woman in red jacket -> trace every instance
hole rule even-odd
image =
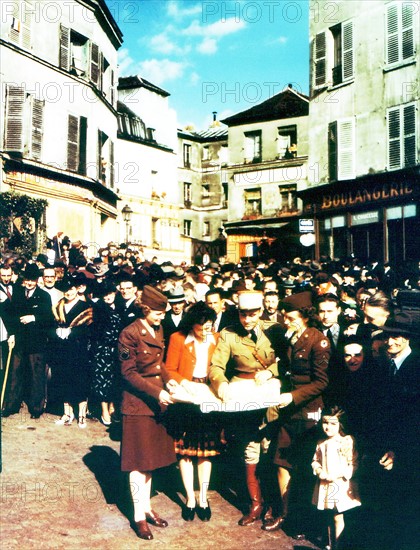
[[[210,457],[219,454],[217,439],[217,426],[212,423],[211,417],[201,412],[197,405],[178,404],[170,407],[168,421],[175,438],[175,451],[180,458],[179,462],[181,474],[187,497],[186,505],[182,512],[182,516],[185,521],[192,521],[196,512],[198,517],[203,521],[210,521],[211,513],[207,498],[207,491],[210,479],[212,464]],[[216,346],[216,337],[212,332],[216,314],[212,309],[202,302],[197,302],[189,310],[180,323],[179,330],[171,336],[166,362],[166,366],[170,379],[167,387],[174,390],[179,383],[188,392],[194,393],[194,384],[208,384],[208,370],[213,352]],[[193,458],[197,458],[197,466],[200,491],[199,505],[197,507],[194,489],[194,465]]]

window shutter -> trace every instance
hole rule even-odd
[[[77,172],[79,167],[79,118],[73,115],[69,115],[68,120],[68,134],[67,157],[67,169],[71,171]]]
[[[90,80],[97,86],[99,85],[100,73],[100,53],[99,49],[97,45],[91,42],[90,55]]]
[[[329,124],[328,131],[328,145],[329,167],[329,177],[330,181],[337,181],[337,122],[333,122]]]
[[[390,5],[387,10],[387,63],[390,64],[398,62],[399,58],[399,30],[398,5]]]
[[[23,10],[22,15],[22,26],[21,31],[22,35],[22,39],[21,43],[22,47],[28,50],[31,48],[31,34],[32,20],[34,12],[34,8],[32,0],[25,0],[24,4],[21,3],[21,9]]]
[[[398,108],[388,110],[388,163],[389,169],[397,169],[401,167],[401,142],[400,137],[401,133],[400,124],[400,109]]]
[[[12,152],[19,152],[23,153],[24,147],[24,117],[25,95],[24,88],[7,85],[6,90],[6,101],[5,124],[5,137],[4,150]]]
[[[110,101],[112,106],[114,106],[115,100],[115,92],[114,88],[115,80],[115,75],[114,70],[111,70],[110,75]]]
[[[353,22],[351,21],[343,24],[342,29],[342,51],[343,59],[342,57],[343,69],[343,80],[347,80],[353,78],[354,74],[354,70],[353,68],[354,64],[353,59]]]
[[[315,87],[323,86],[326,82],[326,34],[327,33],[323,32],[316,35],[315,42]]]
[[[80,117],[79,143],[79,163],[78,170],[79,174],[86,175],[86,169],[87,147],[87,117]]]
[[[346,120],[339,121],[337,131],[338,129],[338,180],[350,179],[354,178],[354,122],[351,118]]]
[[[403,108],[404,134],[404,166],[408,167],[416,165],[416,114],[415,105],[411,104]]]
[[[39,160],[41,159],[42,149],[43,125],[44,114],[44,110],[45,102],[36,98],[32,98],[32,121],[31,144],[31,154],[32,158]]]
[[[114,180],[115,176],[114,171],[114,144],[110,139],[109,148],[109,160],[110,164],[109,171],[109,186],[112,190],[114,187]]]
[[[70,29],[64,26],[65,25],[60,25],[60,39],[59,60],[59,64],[60,68],[65,69],[63,70],[69,71],[70,67]]]
[[[414,6],[407,2],[403,2],[401,6],[402,14],[402,59],[404,60],[413,56],[414,54],[414,33],[413,10]]]
[[[19,3],[12,3],[12,15],[10,31],[9,36],[10,41],[15,44],[20,45],[20,39],[21,23],[20,18]]]

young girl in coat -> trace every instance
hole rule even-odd
[[[329,545],[327,548],[336,549],[345,526],[344,517],[344,512],[361,505],[358,495],[356,484],[352,479],[357,467],[357,452],[354,445],[354,439],[350,436],[344,434],[343,425],[344,411],[337,407],[330,407],[323,410],[321,419],[323,431],[326,437],[318,442],[312,463],[313,473],[319,478],[314,491],[312,503],[320,510],[329,511],[330,515],[328,526]]]

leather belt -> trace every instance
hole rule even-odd
[[[235,376],[239,378],[248,379],[254,379],[255,377],[255,372],[253,373],[246,373],[238,372],[240,373],[235,373],[234,377]]]

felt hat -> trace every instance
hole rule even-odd
[[[402,311],[394,314],[393,319],[388,319],[385,324],[382,328],[386,336],[401,336],[407,338],[413,337],[419,335],[419,328],[418,323],[416,323],[413,315],[409,312]]]
[[[238,294],[238,306],[239,310],[252,310],[261,309],[263,306],[263,293],[259,291],[239,291]]]
[[[67,275],[59,282],[56,285],[59,290],[64,293],[70,289],[74,287],[75,289],[78,285],[78,284],[75,279],[76,278],[69,275]]]
[[[22,273],[22,277],[24,280],[37,281],[41,274],[40,270],[36,264],[28,263],[25,267]]]
[[[168,301],[167,297],[155,288],[149,285],[145,285],[142,292],[141,301],[142,305],[148,306],[151,310],[160,311],[165,311],[167,307]]]
[[[171,303],[178,303],[182,302],[186,300],[183,288],[180,286],[176,286],[175,288],[168,292],[168,302]]]

